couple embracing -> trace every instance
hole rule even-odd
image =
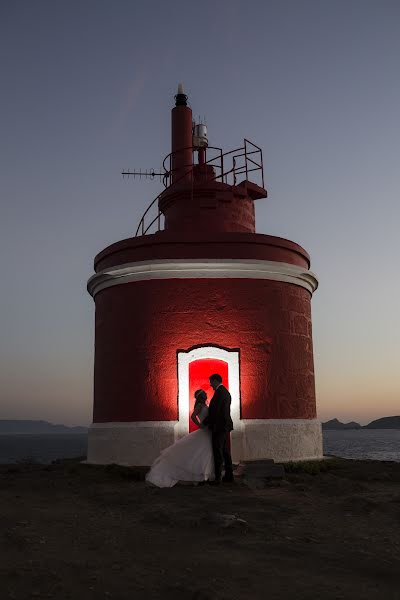
[[[232,462],[228,438],[233,425],[230,413],[231,397],[229,392],[222,383],[222,377],[218,374],[214,374],[209,377],[210,385],[215,392],[208,407],[206,391],[200,389],[195,392],[195,405],[191,416],[192,420],[200,429],[186,435],[171,446],[164,450],[153,464],[146,477],[147,481],[159,487],[173,487],[178,481],[201,482],[207,481],[213,484],[218,484],[222,481],[233,482]],[[222,468],[224,464],[225,473],[222,480]]]

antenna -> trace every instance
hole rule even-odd
[[[142,178],[154,180],[157,177],[161,183],[166,174],[165,172],[157,172],[153,169],[149,169],[143,170],[141,169],[132,171],[128,169],[129,170],[123,170],[121,173],[123,177],[128,177],[132,176],[134,179],[137,178],[142,179]]]

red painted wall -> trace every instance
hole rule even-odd
[[[310,267],[310,257],[302,247],[292,241],[277,237],[260,234],[256,234],[232,232],[221,232],[214,234],[207,232],[197,232],[172,234],[164,230],[155,234],[125,239],[106,248],[95,257],[95,272],[112,267],[132,262],[141,261],[167,259],[182,259],[201,258],[217,260],[222,259],[245,259],[268,260],[298,265],[307,269]]]
[[[194,186],[173,186],[166,189],[159,201],[159,207],[165,217],[165,229],[167,233],[196,232],[242,232],[255,233],[255,219],[254,200],[247,196],[242,187],[238,186],[232,186],[219,182],[214,181]]]
[[[181,279],[177,280],[151,280],[120,285],[101,291],[96,297],[96,329],[94,422],[157,420],[177,420],[177,350],[186,350],[195,345],[216,345],[228,348],[240,348],[241,402],[242,418],[312,418],[316,416],[310,306],[310,294],[304,289],[291,284],[267,280],[233,279]]]

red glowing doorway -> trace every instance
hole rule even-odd
[[[214,373],[218,373],[222,376],[223,384],[229,389],[228,368],[228,363],[222,360],[210,358],[200,358],[189,363],[189,432],[196,430],[197,426],[191,421],[190,416],[193,411],[195,401],[194,396],[194,392],[198,389],[204,389],[207,394],[207,404],[209,404],[213,394],[213,390],[209,384],[209,376]]]

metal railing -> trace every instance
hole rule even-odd
[[[223,152],[221,148],[209,146],[204,148],[205,158],[205,164],[213,167],[217,171],[214,178],[228,184],[236,185],[239,174],[246,174],[244,179],[248,179],[249,173],[259,171],[261,187],[264,187],[263,160],[262,149],[245,138],[243,146],[227,152]],[[164,170],[163,183],[166,188],[170,186],[173,178],[172,159],[175,153],[170,153],[164,159],[162,166]],[[188,169],[195,165],[194,155],[197,150],[191,147],[193,155],[192,165],[187,165]],[[232,161],[229,169],[225,170],[229,157]],[[214,151],[214,155],[208,158],[210,151]],[[189,149],[189,147],[179,150],[179,152]],[[242,159],[242,162],[238,164],[238,159]]]
[[[264,177],[262,149],[255,144],[244,138],[244,146],[224,153],[221,148],[208,146],[204,148],[205,154],[205,159],[204,164],[214,169],[214,174],[210,180],[220,181],[226,184],[236,186],[240,181],[249,180],[250,173],[259,172],[259,184],[264,189]],[[194,159],[194,154],[198,150],[192,147],[192,164],[187,165],[188,169],[177,181],[173,181],[173,175],[176,170],[172,169],[172,160],[174,153],[167,154],[163,162],[164,175],[162,176],[163,182],[165,188],[173,187],[190,174],[190,182],[186,182],[193,187],[194,179],[194,174],[193,167],[196,166]],[[157,206],[157,214],[147,226],[145,221],[150,211],[159,200],[163,192],[161,192],[151,203],[143,214],[136,231],[135,236],[144,235],[148,232],[153,225],[157,223],[157,227],[156,232],[161,230],[162,214]],[[185,166],[180,166],[178,170],[185,169]],[[181,152],[189,148],[185,148],[178,151]],[[225,170],[228,162],[229,168]]]

